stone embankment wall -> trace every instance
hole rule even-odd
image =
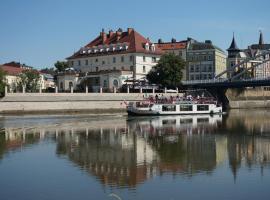
[[[93,111],[124,111],[126,107],[124,101],[138,101],[143,100],[143,94],[141,93],[82,93],[8,93],[5,97],[0,100],[0,113],[22,113],[43,112],[47,113],[54,112],[66,112],[70,111],[74,112]]]
[[[263,87],[259,88],[249,88],[244,90],[238,89],[228,89],[226,93],[226,95],[229,101],[229,108],[233,109],[252,108],[270,108],[270,92],[269,87]]]

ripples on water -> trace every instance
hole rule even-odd
[[[269,165],[270,161],[270,129],[269,120],[270,114],[266,111],[241,111],[235,110],[226,115],[222,115],[139,117],[128,117],[121,114],[107,115],[53,115],[1,116],[0,121],[0,197],[8,199],[116,199],[120,197],[124,199],[216,199],[258,199],[270,199],[270,193],[268,188],[270,181]]]

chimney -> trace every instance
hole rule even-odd
[[[114,33],[113,30],[109,30],[109,37],[111,38],[112,37]]]
[[[122,29],[120,27],[116,32],[117,40],[117,42],[120,38],[122,33]]]
[[[162,39],[160,39],[162,38],[158,39],[158,43],[160,44],[163,43]]]
[[[107,34],[105,32],[103,28],[101,34],[100,32],[100,36],[102,39],[102,43],[104,44],[107,38]]]
[[[131,28],[128,28],[127,31],[129,36],[131,33],[131,32],[135,29]]]

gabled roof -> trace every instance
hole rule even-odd
[[[104,31],[100,33],[100,35],[83,47],[83,49],[100,48],[109,48],[111,44],[112,45],[119,45],[124,44],[128,46],[129,47],[125,50],[121,51],[105,51],[93,53],[85,54],[81,54],[81,50],[78,51],[71,56],[66,59],[70,59],[82,57],[88,56],[86,57],[93,56],[106,55],[110,54],[131,53],[137,53],[156,54],[160,55],[164,52],[163,51],[155,45],[155,51],[148,50],[145,48],[145,44],[147,44],[152,45],[151,41],[147,38],[147,39],[133,29],[129,28],[127,32],[122,32],[122,30],[119,30],[115,32],[111,31],[108,34],[104,32]]]

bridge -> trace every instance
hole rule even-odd
[[[233,66],[230,67],[215,76],[214,79],[202,80],[196,80],[182,81],[182,85],[187,88],[210,88],[208,89],[215,88],[240,88],[247,87],[266,86],[270,86],[270,50],[262,50],[262,53],[259,54],[252,57],[247,58]]]

